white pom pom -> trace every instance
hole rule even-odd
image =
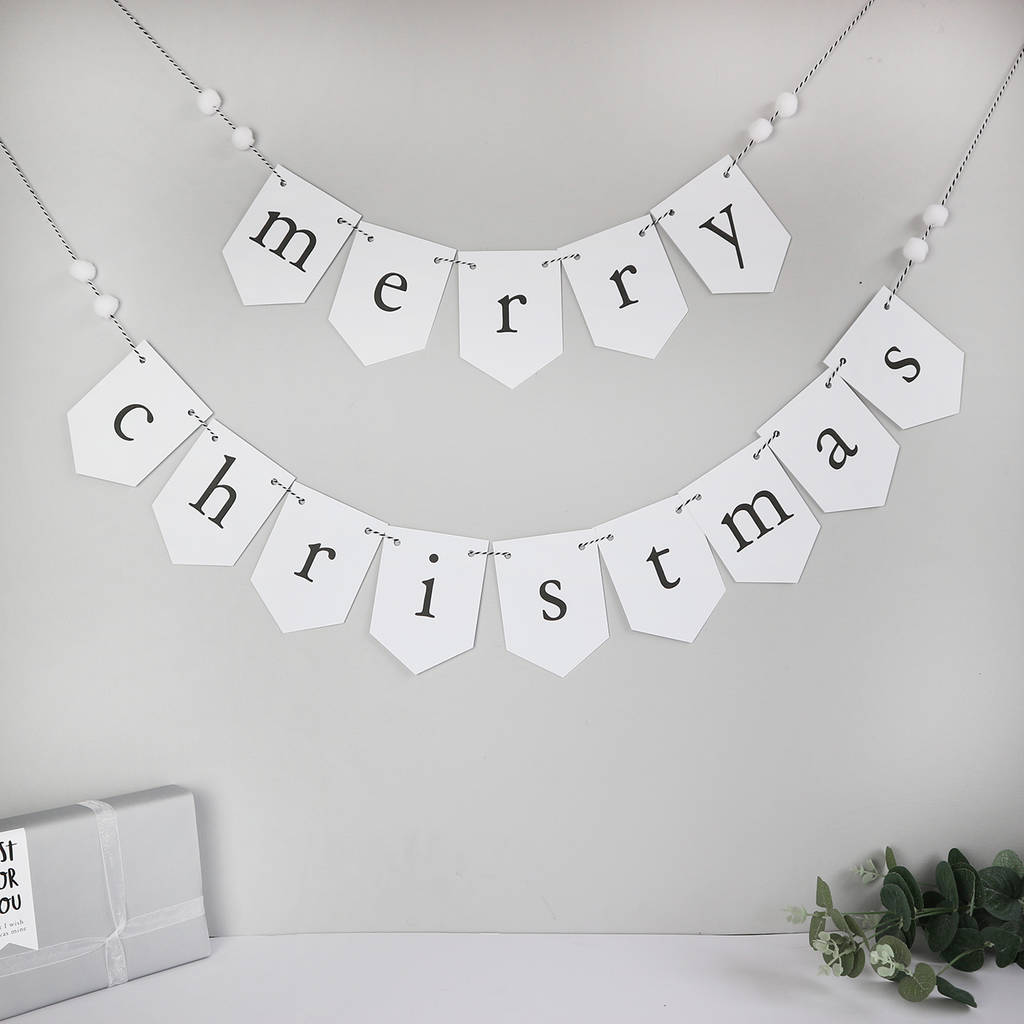
[[[236,127],[232,135],[232,142],[235,147],[240,150],[246,150],[250,148],[254,145],[255,139],[254,133],[250,128],[241,125]]]
[[[89,282],[94,280],[97,275],[97,269],[95,265],[89,261],[82,259],[74,259],[69,268],[69,272],[74,279],[81,282]]]
[[[749,126],[748,133],[751,139],[755,143],[760,143],[766,140],[771,136],[773,129],[771,122],[765,118],[758,118]]]
[[[117,311],[119,307],[119,300],[111,294],[101,294],[95,298],[93,306],[94,311],[98,316],[105,317],[112,317]]]
[[[928,243],[924,239],[915,237],[909,239],[905,244],[902,251],[904,256],[909,262],[916,263],[920,262],[926,259],[929,249]]]
[[[929,227],[939,227],[944,226],[948,219],[949,211],[944,205],[938,204],[931,204],[923,211],[922,218],[924,224]]]
[[[220,94],[212,88],[208,88],[203,90],[197,98],[197,106],[201,113],[208,116],[215,114],[221,108],[222,100]]]
[[[796,114],[799,104],[798,98],[795,93],[789,92],[783,92],[776,98],[776,109],[780,117],[787,118],[791,117]]]

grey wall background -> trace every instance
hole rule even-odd
[[[1014,82],[954,196],[950,220],[900,294],[967,351],[961,415],[907,432],[887,508],[827,517],[800,586],[733,586],[693,647],[630,633],[609,587],[610,641],[563,681],[504,652],[493,568],[488,570],[476,650],[416,679],[367,635],[376,565],[344,627],[282,637],[248,581],[269,525],[232,570],[171,567],[149,506],[177,462],[172,458],[135,491],[73,475],[64,412],[125,354],[118,332],[91,314],[89,293],[66,276],[66,257],[12,172],[0,170],[3,207],[2,680],[0,815],[177,781],[197,791],[211,924],[216,933],[346,930],[747,931],[785,928],[778,907],[812,899],[815,873],[844,879],[848,865],[890,841],[921,865],[958,843],[982,858],[1024,839],[1020,800],[1022,435],[1021,80]],[[1024,8],[1011,0],[880,0],[802,94],[802,109],[744,167],[794,237],[777,292],[766,296],[713,296],[673,253],[690,312],[656,362],[594,349],[567,286],[565,355],[513,393],[459,360],[454,277],[426,352],[364,369],[326,321],[343,257],[304,306],[242,308],[219,249],[266,176],[257,159],[232,149],[224,124],[199,116],[190,90],[106,0],[7,1],[0,8],[1,131],[80,253],[100,265],[99,285],[121,297],[124,323],[152,341],[233,428],[311,485],[397,523],[476,536],[508,537],[586,527],[669,494],[751,440],[754,429],[817,373],[819,361],[881,283],[892,282],[919,210],[938,199],[1024,35]],[[741,141],[742,128],[796,82],[853,13],[855,2],[470,3],[134,3],[132,8],[200,83],[221,89],[229,116],[254,126],[266,153],[381,223],[468,249],[554,246],[636,216]]]

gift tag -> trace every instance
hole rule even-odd
[[[600,542],[601,553],[631,629],[687,642],[694,640],[725,592],[723,579],[704,535],[678,497],[674,496],[595,528],[603,538]]]
[[[153,503],[153,509],[171,560],[175,564],[234,565],[295,478],[216,420],[211,418]]]
[[[10,944],[29,950],[39,950],[27,840],[25,829],[20,828],[0,832],[0,951]]]
[[[329,317],[330,322],[366,366],[425,348],[456,254],[455,249],[364,222],[359,225]]]
[[[211,411],[192,390],[146,341],[138,345],[138,355],[132,351],[67,413],[74,462],[77,473],[135,487],[210,416]],[[189,415],[191,408],[200,419]]]
[[[384,523],[328,496],[301,485],[293,485],[252,575],[251,582],[283,633],[344,623],[386,529]]]
[[[731,157],[727,155],[683,186],[651,211],[654,216],[712,293],[774,292],[790,241],[789,234]]]
[[[594,531],[576,532],[495,542],[495,563],[505,641],[507,650],[563,678],[609,637],[600,563]]]
[[[840,374],[857,391],[900,427],[904,429],[956,414],[960,408],[964,355],[962,351],[886,287],[882,286],[824,361],[827,366],[840,368]]]
[[[556,254],[549,251],[459,252],[458,262],[460,355],[468,362],[510,388],[516,387],[562,353],[561,283]]]
[[[359,213],[279,165],[255,198],[223,249],[223,256],[244,305],[304,303],[361,218]]]
[[[759,440],[732,456],[679,493],[680,498],[705,534],[736,582],[798,583],[819,529],[819,523],[765,442]]]
[[[563,265],[596,346],[651,358],[657,355],[687,312],[687,306],[659,235],[649,216],[645,216],[586,238],[558,250],[558,261]]]
[[[388,526],[384,540],[370,629],[370,634],[414,673],[418,674],[471,649],[475,642],[486,560],[487,541]]]
[[[900,446],[834,370],[828,370],[809,385],[758,430],[763,438],[772,438],[772,451],[825,512],[884,506],[886,501]]]

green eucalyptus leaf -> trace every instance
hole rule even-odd
[[[982,930],[980,934],[985,942],[991,944],[996,957],[996,963],[998,967],[1004,967],[1014,962],[1024,946],[1024,942],[1019,936],[1008,930],[1000,928],[989,927]]]
[[[900,938],[901,941],[905,941],[905,938],[900,917],[894,914],[887,912],[880,917],[875,926],[875,935],[877,941],[882,941],[876,937],[880,935],[894,935]]]
[[[953,848],[948,852],[947,860],[951,867],[963,866],[964,867],[972,867],[969,861],[963,853],[958,848]]]
[[[911,960],[911,954],[910,950],[900,937],[888,933],[878,940],[878,944],[887,944],[892,948],[894,957],[896,961],[905,967],[909,967]]]
[[[981,926],[975,917],[961,911],[957,916],[959,921],[959,927],[969,929],[967,930],[979,931]]]
[[[904,975],[901,979],[898,986],[900,995],[908,1001],[917,1002],[923,1001],[934,990],[936,983],[936,975],[934,969],[927,963],[917,963],[912,974]]]
[[[954,912],[926,919],[923,923],[925,927],[929,949],[937,953],[941,952],[949,946],[955,936],[959,926],[959,916]]]
[[[993,862],[993,866],[1006,867],[1013,871],[1019,876],[1024,878],[1024,862],[1018,854],[1012,850],[1007,849],[999,852],[996,856]]]
[[[954,985],[945,978],[941,976],[937,976],[936,981],[936,987],[938,992],[944,996],[962,1004],[972,1007],[978,1006],[971,993]]]
[[[850,931],[854,934],[867,941],[867,935],[864,929],[853,913],[844,915]]]
[[[897,866],[897,862],[893,851],[891,847],[886,847],[884,856],[887,870],[891,870]]]
[[[821,877],[817,877],[816,902],[817,906],[830,910],[833,908],[832,898],[830,889],[827,883]]]
[[[846,936],[838,936],[837,943],[840,953],[840,963],[842,976],[850,976],[852,970],[854,965],[857,948],[853,941]]]
[[[812,914],[808,937],[809,944],[813,947],[813,944],[823,929],[825,922],[825,913],[822,911],[817,911]]]
[[[903,883],[906,893],[912,905],[919,910],[924,907],[922,892],[916,879],[909,869],[903,866],[896,865],[886,877],[886,882],[897,880]]]
[[[948,861],[940,861],[936,867],[936,883],[943,900],[943,905],[954,908],[959,906],[959,897],[954,874]]]
[[[883,906],[899,917],[903,931],[908,932],[913,924],[913,912],[909,901],[904,891],[899,885],[887,882],[882,886],[880,897]]]
[[[1003,921],[1020,921],[1022,916],[1021,892],[1024,887],[1024,880],[1010,868],[999,866],[993,866],[980,870],[979,875],[982,887],[984,907],[989,913]]]
[[[852,966],[849,972],[849,977],[854,978],[861,974],[864,969],[866,962],[866,955],[863,947],[858,946],[854,954]]]
[[[958,970],[968,972],[976,971],[983,966],[985,959],[985,941],[982,937],[980,932],[965,928],[959,928],[952,942],[942,952],[942,958]]]
[[[944,906],[943,899],[940,893],[936,890],[928,890],[923,893],[923,902],[925,909],[933,909],[939,906]]]
[[[960,903],[965,906],[967,914],[973,914],[976,906],[976,896],[979,884],[979,878],[974,869],[961,866],[957,866],[952,868],[959,896]]]

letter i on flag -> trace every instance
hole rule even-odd
[[[305,302],[359,221],[361,215],[279,164],[253,201],[223,249],[224,259],[244,305],[299,303]]]
[[[294,477],[217,421],[212,419],[203,425],[200,435],[154,501],[153,509],[171,560],[176,564],[233,566],[293,482]]]
[[[471,649],[475,644],[476,633],[486,561],[487,541],[388,526],[385,536],[370,628],[371,635],[414,673],[418,674]]]

